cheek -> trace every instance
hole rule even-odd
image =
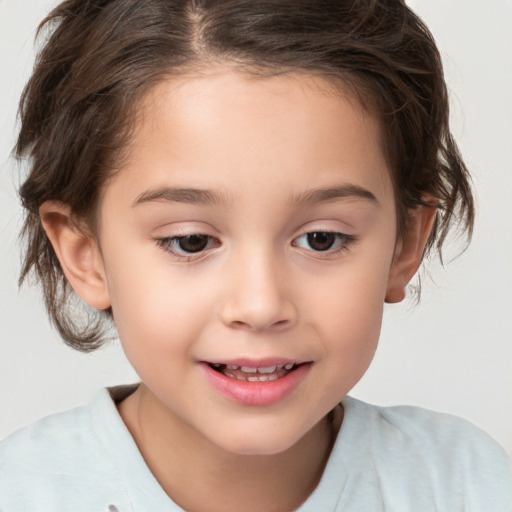
[[[371,360],[376,348],[380,333],[383,309],[382,301],[367,300],[367,297],[354,293],[349,297],[337,302],[337,304],[332,303],[323,310],[323,325],[318,328],[326,333],[324,338],[329,340],[329,352],[344,362],[361,363]]]
[[[322,339],[328,340],[328,346],[326,350],[342,360],[360,364],[369,364],[377,345],[381,327],[384,300],[387,282],[387,258],[374,258],[365,260],[359,257],[358,261],[339,269],[336,276],[329,276],[321,287],[315,287],[306,299],[310,305],[309,316],[310,321],[321,334]]]
[[[172,267],[163,259],[148,258],[133,252],[127,258],[113,250],[109,256],[116,264],[108,266],[108,282],[112,306],[114,323],[127,356],[136,369],[152,360],[184,351],[192,344],[198,333],[199,326],[197,320],[201,316],[205,316],[206,304],[210,299],[203,293],[190,293],[190,286],[172,272]]]

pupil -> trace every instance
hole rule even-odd
[[[327,232],[314,232],[307,235],[308,244],[309,244],[311,248],[317,251],[325,251],[331,248],[335,241],[335,234]]]
[[[192,253],[198,252],[204,250],[206,247],[208,242],[208,238],[206,235],[202,235],[194,234],[195,235],[190,235],[179,237],[178,244],[181,250]]]

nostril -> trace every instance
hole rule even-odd
[[[232,321],[231,324],[232,327],[237,328],[245,328],[250,327],[248,324],[241,321]]]
[[[289,318],[287,318],[280,320],[276,321],[269,326],[270,329],[277,330],[281,330],[289,327],[294,324],[293,323]]]
[[[230,326],[236,329],[240,329],[259,330],[264,329],[283,328],[289,325],[290,321],[286,319],[271,323],[267,326],[261,327],[257,325],[253,325],[250,323],[237,320],[230,322]]]
[[[267,298],[263,297],[247,297],[237,298],[236,296],[227,300],[221,307],[219,313],[220,319],[223,324],[233,329],[253,331],[280,330],[288,328],[294,324],[298,316],[296,309],[290,301],[286,300],[272,300],[272,297]]]

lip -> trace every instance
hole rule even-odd
[[[301,361],[283,358],[270,358],[266,358],[256,359],[246,358],[230,359],[208,360],[203,362],[213,364],[221,364],[251,367],[258,367],[263,368],[273,366],[283,366],[287,364],[301,364]]]
[[[217,361],[200,362],[200,367],[211,385],[224,396],[230,400],[240,404],[254,406],[265,406],[274,404],[291,395],[308,374],[312,363],[303,363],[283,377],[272,381],[256,382],[242,381],[228,377],[210,367],[208,363],[215,364]],[[218,363],[225,364],[231,364],[239,366],[261,367],[276,366],[292,363],[295,361],[282,359],[265,359],[256,361],[248,359],[237,359]]]

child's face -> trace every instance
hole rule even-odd
[[[147,98],[126,165],[106,186],[102,199],[99,235],[106,288],[123,348],[141,379],[174,424],[195,433],[199,432],[218,446],[237,453],[275,453],[290,447],[330,411],[365,373],[376,348],[396,243],[396,221],[393,191],[376,121],[352,100],[319,79],[293,75],[251,80],[227,70],[206,76],[162,83]],[[215,364],[266,368],[293,362],[302,366],[290,372],[284,369],[269,374],[211,367]],[[250,382],[246,378],[269,376],[276,381]]]

